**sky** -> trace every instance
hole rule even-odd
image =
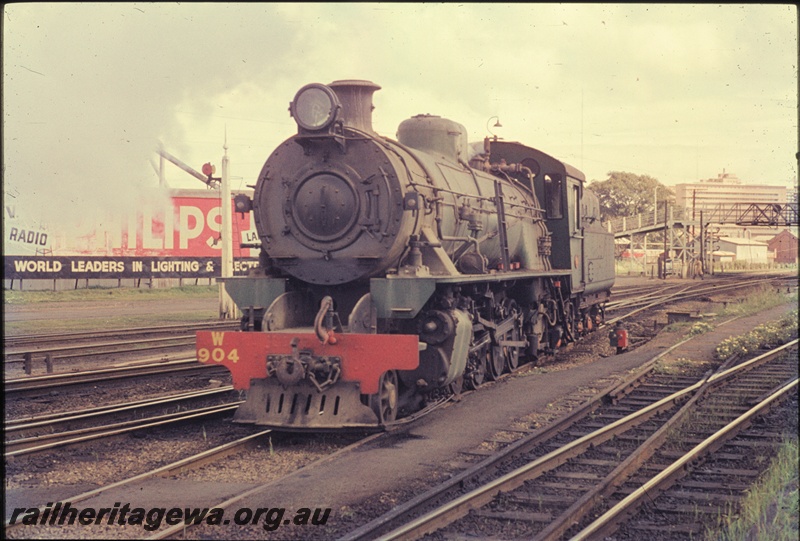
[[[287,109],[297,90],[307,83],[352,79],[367,79],[383,87],[374,96],[373,128],[394,139],[399,123],[422,112],[463,123],[472,142],[491,134],[536,147],[584,171],[588,181],[604,181],[612,170],[651,176],[668,185],[716,177],[724,170],[751,184],[797,185],[798,117],[798,23],[795,5],[590,4],[254,3],[13,3],[3,5],[3,204],[12,203],[50,221],[71,220],[97,205],[112,211],[141,202],[144,193],[157,185],[158,145],[199,171],[205,162],[215,163],[219,174],[226,144],[233,189],[253,185],[270,151],[297,131]],[[200,181],[168,163],[166,180],[172,188],[205,188]]]

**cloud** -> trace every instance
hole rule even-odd
[[[723,167],[749,182],[776,183],[796,178],[797,119],[797,16],[794,6],[745,5],[395,4],[388,3],[252,4],[29,4],[5,4],[4,45],[4,185],[46,215],[67,220],[97,206],[123,209],[139,203],[138,194],[157,183],[151,163],[157,142],[196,169],[209,160],[219,165],[226,133],[234,188],[253,183],[271,150],[297,129],[286,110],[297,89],[307,83],[352,78],[372,80],[383,88],[375,94],[374,129],[393,138],[400,121],[419,113],[437,114],[464,124],[472,141],[487,136],[487,120],[497,114],[504,125],[497,135],[538,147],[584,169],[588,178],[602,179],[612,169],[648,174],[670,184],[717,176]],[[202,188],[198,181],[171,167],[167,178],[174,187]]]

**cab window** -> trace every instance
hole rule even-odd
[[[563,178],[559,175],[545,175],[544,180],[545,209],[547,214],[547,219],[563,219],[562,200]]]
[[[581,220],[580,197],[580,185],[573,185],[571,196],[570,207],[572,208],[573,216],[573,228],[575,231],[579,231],[581,227]]]

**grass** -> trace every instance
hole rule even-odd
[[[3,336],[12,336],[32,334],[43,334],[67,332],[89,331],[99,329],[126,329],[140,327],[151,327],[155,325],[164,325],[214,321],[218,320],[215,314],[208,312],[185,312],[181,313],[156,314],[137,316],[112,316],[105,318],[76,318],[68,317],[53,319],[43,319],[20,321],[4,321],[3,328]]]
[[[217,285],[203,285],[156,289],[121,288],[68,290],[64,291],[4,291],[4,303],[6,307],[29,307],[25,310],[63,312],[63,317],[39,318],[24,319],[16,321],[10,318],[4,318],[4,336],[27,334],[54,333],[103,329],[119,329],[210,321],[218,319],[217,303],[219,289]],[[169,301],[172,311],[140,309],[141,314],[113,314],[113,308],[107,303],[138,304],[151,301]],[[187,306],[185,311],[181,311],[181,304],[191,300],[208,301],[208,309],[195,310]],[[84,310],[71,310],[69,303],[98,303],[99,312]]]
[[[97,288],[56,291],[32,291],[4,290],[3,295],[4,305],[19,305],[60,302],[78,302],[102,300],[138,300],[160,299],[213,298],[218,295],[219,285],[199,285],[157,289],[141,288]]]
[[[798,304],[798,296],[796,292],[788,296],[784,293],[776,292],[774,288],[764,286],[759,291],[745,296],[742,301],[730,304],[710,321],[714,321],[735,316],[741,317],[755,314],[783,304]],[[670,324],[664,327],[664,332],[685,334],[687,337],[705,333],[713,330],[713,326],[707,322],[678,322]]]
[[[798,294],[795,292],[789,295],[775,291],[775,289],[764,285],[760,290],[754,293],[746,295],[742,301],[734,304],[729,304],[720,314],[724,316],[744,316],[751,315],[776,306],[788,303],[797,305],[798,301]]]
[[[800,509],[798,502],[798,440],[795,434],[792,439],[786,440],[766,473],[743,500],[739,514],[719,529],[706,532],[705,539],[719,541],[796,541],[800,535],[798,520]]]

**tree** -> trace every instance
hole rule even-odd
[[[603,181],[592,181],[588,186],[599,198],[601,213],[601,220],[605,221],[624,216],[632,216],[646,212],[653,212],[654,208],[655,194],[659,197],[661,208],[665,199],[673,199],[674,193],[656,179],[647,175],[641,175],[625,172],[612,171],[608,173],[608,179]]]

